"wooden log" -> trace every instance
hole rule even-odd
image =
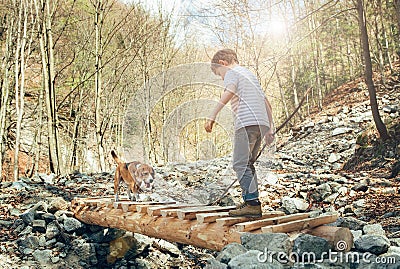
[[[293,231],[307,229],[316,227],[325,224],[331,223],[337,220],[338,216],[337,214],[334,214],[330,215],[325,215],[313,218],[303,219],[276,225],[272,225],[264,227],[261,228],[263,233],[273,232],[277,233],[281,232],[282,233],[292,232]]]
[[[105,227],[110,227],[127,230],[136,233],[140,233],[151,237],[160,238],[170,241],[183,243],[214,250],[220,250],[226,245],[233,242],[240,243],[240,233],[226,226],[222,226],[215,223],[208,223],[200,224],[195,220],[179,220],[178,218],[151,216],[145,213],[133,212],[123,212],[122,208],[115,207],[105,208],[99,211],[92,211],[85,209],[79,209],[82,207],[87,208],[84,203],[76,207],[74,213],[76,218],[86,223],[99,225]]]
[[[349,228],[343,227],[327,226],[323,225],[312,229],[305,232],[308,234],[324,238],[330,243],[332,249],[339,251],[350,251],[353,245],[353,235]]]
[[[186,208],[177,210],[177,215],[180,220],[189,220],[196,219],[196,214],[201,213],[220,212],[224,212],[236,208],[235,206],[219,207],[221,206],[204,206],[206,207],[202,207]]]
[[[284,215],[284,212],[278,211],[273,211],[275,212],[271,212],[265,213],[261,216],[263,217],[258,218],[238,217],[232,217],[220,218],[216,219],[216,221],[219,225],[224,226],[229,226],[242,222],[252,220],[257,220],[280,216]]]
[[[259,220],[250,221],[237,224],[235,226],[236,229],[241,232],[246,232],[256,230],[264,226],[270,225],[274,225],[282,223],[284,223],[297,220],[305,219],[309,217],[309,213],[300,213],[298,214],[294,214],[285,216],[270,218]]]

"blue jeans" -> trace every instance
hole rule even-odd
[[[246,201],[258,199],[259,195],[257,177],[254,165],[254,163],[261,145],[262,140],[268,128],[267,126],[262,126],[254,125],[241,128],[235,131],[234,139],[233,160],[233,170],[235,171],[241,187],[243,200]]]

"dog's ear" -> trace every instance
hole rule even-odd
[[[154,180],[155,178],[155,172],[152,166],[151,169],[151,175]]]

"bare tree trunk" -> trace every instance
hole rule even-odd
[[[102,35],[103,19],[104,5],[102,0],[98,0],[96,5],[95,16],[95,32],[96,36],[95,45],[96,62],[95,83],[95,90],[96,94],[95,99],[95,109],[96,139],[98,154],[99,167],[101,171],[105,171],[105,163],[103,142],[101,129],[102,125],[101,107],[102,87],[102,58],[103,54]]]
[[[397,22],[398,31],[399,39],[400,41],[400,0],[394,0],[395,11]]]
[[[3,51],[2,71],[3,76],[1,85],[0,116],[0,178],[0,182],[5,175],[2,175],[3,169],[4,154],[6,149],[6,144],[5,129],[9,107],[10,83],[10,76],[9,72],[11,67],[11,60],[13,33],[14,26],[14,22],[12,14],[6,17],[6,25],[7,29],[5,33],[6,38],[5,45]]]
[[[363,0],[357,0],[357,8],[359,19],[359,25],[363,50],[363,54],[365,63],[365,77],[368,89],[370,99],[370,103],[374,121],[377,129],[379,133],[382,140],[385,140],[389,138],[386,127],[381,118],[379,112],[376,96],[376,92],[373,81],[372,65],[370,55],[368,36],[366,25],[366,20],[364,8]]]
[[[14,164],[13,175],[14,181],[17,181],[19,177],[19,154],[21,135],[21,131],[22,119],[24,107],[24,83],[25,77],[24,73],[25,65],[25,48],[26,42],[27,20],[26,7],[24,1],[25,0],[21,0],[15,7],[18,11],[17,34],[17,40],[15,56],[15,62],[14,66],[15,70],[14,74],[15,80],[15,93],[16,121],[16,133],[14,153]]]
[[[393,67],[391,57],[389,50],[389,44],[387,35],[387,31],[384,22],[384,17],[382,9],[382,1],[380,0],[378,2],[379,15],[380,19],[380,23],[381,27],[382,35],[384,46],[383,45],[384,52],[381,53],[384,53],[386,55],[387,61],[387,62],[389,65],[390,70],[393,72]]]
[[[385,84],[385,64],[383,56],[383,48],[381,42],[382,37],[381,36],[381,30],[383,29],[379,29],[378,17],[375,13],[374,19],[375,37],[377,56],[377,61],[379,65],[379,69],[381,76],[381,83],[384,84]],[[374,4],[379,4],[374,1],[373,5]],[[376,7],[374,5],[374,11]]]
[[[43,84],[46,100],[45,98],[47,119],[48,138],[50,169],[54,174],[60,174],[64,172],[60,155],[60,149],[57,124],[58,122],[56,110],[55,78],[54,63],[54,53],[51,22],[50,1],[48,0],[41,0],[40,4],[37,3],[38,0],[34,0],[37,17],[41,19],[41,23],[38,23],[39,40],[42,59]]]
[[[43,115],[43,87],[41,87],[39,91],[38,106],[38,113],[37,118],[38,126],[36,130],[35,137],[35,154],[34,169],[32,169],[32,173],[33,173],[37,174],[39,171],[39,167],[41,151],[42,140],[41,139],[42,135]]]
[[[349,42],[349,40],[347,40],[346,43],[346,50],[347,62],[349,70],[350,79],[354,79],[354,72],[351,56],[351,46]]]
[[[308,21],[309,30],[311,33],[310,37],[311,41],[311,46],[313,53],[314,68],[315,74],[315,87],[317,90],[318,95],[317,100],[317,104],[319,109],[321,110],[322,108],[322,97],[323,99],[320,78],[320,70],[319,63],[320,55],[318,43],[317,39],[316,24],[314,16],[314,8],[311,3],[309,7],[309,11],[311,14]]]
[[[83,97],[83,91],[80,87],[79,90],[79,97],[77,110],[75,113],[74,123],[72,133],[72,142],[70,160],[70,169],[76,170],[78,167],[77,168],[78,162],[78,149],[79,145],[78,141],[82,115]]]

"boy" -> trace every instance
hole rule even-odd
[[[241,186],[244,203],[240,205],[234,210],[229,211],[229,216],[256,217],[261,217],[262,213],[261,206],[259,199],[257,177],[254,165],[263,137],[265,137],[265,143],[270,144],[274,139],[272,115],[272,109],[262,90],[259,82],[255,75],[247,69],[239,65],[236,53],[230,49],[224,49],[218,51],[211,60],[211,68],[213,73],[221,77],[224,81],[224,85],[225,89],[218,104],[215,108],[210,118],[205,124],[205,130],[211,133],[217,115],[224,106],[230,101],[232,109],[234,113],[235,130],[233,146],[233,167]]]

